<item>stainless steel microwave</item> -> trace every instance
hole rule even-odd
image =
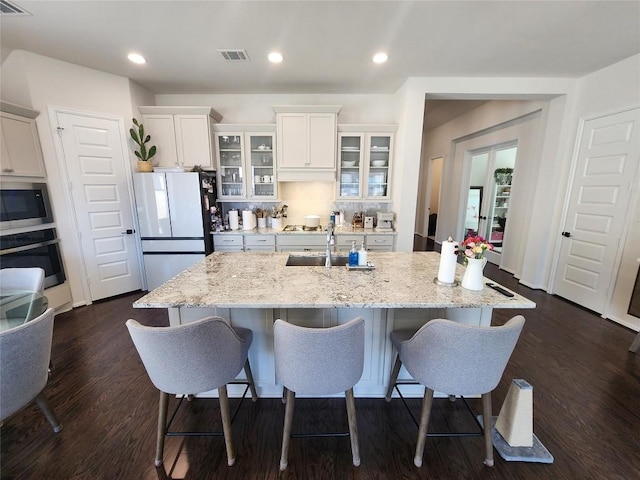
[[[3,230],[15,228],[34,226],[53,223],[53,216],[46,183],[12,182],[2,182],[0,185],[0,227]]]

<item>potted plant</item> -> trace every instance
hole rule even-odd
[[[494,171],[494,177],[498,185],[506,185],[511,184],[513,168],[499,168]]]
[[[130,128],[129,132],[131,137],[138,147],[134,152],[137,158],[138,158],[137,167],[140,172],[153,172],[153,165],[150,160],[156,153],[156,146],[154,145],[147,149],[146,145],[151,139],[150,135],[145,135],[143,124],[138,122],[136,118],[131,119],[135,127],[137,127],[137,132],[135,128]]]

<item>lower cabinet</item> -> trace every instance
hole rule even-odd
[[[243,243],[243,234],[213,234],[214,251],[221,252],[242,252],[244,248]]]
[[[362,244],[365,240],[365,235],[351,234],[343,235],[345,234],[336,235],[336,239],[335,252],[349,252],[352,246],[352,242],[355,241],[357,251],[360,250]]]
[[[371,234],[367,234],[366,241],[366,249],[369,251],[394,251],[394,241],[395,237],[392,235]]]
[[[325,235],[320,235],[316,234],[312,235],[298,234],[293,235],[278,235],[276,239],[277,251],[280,252],[325,252],[327,240]]]
[[[276,252],[275,239],[275,235],[259,235],[250,234],[244,236],[244,252]]]
[[[326,252],[326,236],[322,234],[267,234],[241,233],[219,233],[213,234],[214,244],[214,251],[222,252],[299,252],[322,253]],[[356,234],[335,234],[335,245],[331,248],[333,252],[342,253],[349,252],[354,241],[359,251],[363,242],[367,251],[394,251],[394,235],[384,234]]]

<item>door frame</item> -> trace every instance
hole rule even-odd
[[[555,281],[560,259],[560,255],[562,238],[561,233],[564,228],[567,219],[569,204],[574,187],[574,179],[579,158],[580,148],[584,135],[585,124],[590,121],[631,111],[640,108],[640,106],[636,105],[579,117],[577,133],[575,139],[568,178],[573,180],[565,194],[560,222],[557,227],[553,258],[549,278],[549,286],[546,293],[555,294]],[[616,251],[614,262],[608,282],[603,312],[599,315],[603,318],[608,318],[614,291],[615,282],[620,270],[624,245],[628,236],[630,226],[629,217],[632,213],[631,204],[638,201],[640,189],[636,188],[631,194],[625,212],[625,220]],[[636,172],[635,185],[640,178],[640,167]]]
[[[77,252],[82,252],[82,256],[78,257],[78,264],[81,275],[81,285],[85,305],[93,304],[88,279],[89,278],[79,231],[76,206],[73,201],[70,187],[71,183],[69,172],[61,137],[58,133],[58,127],[57,114],[68,114],[83,117],[100,119],[117,122],[121,144],[126,180],[127,192],[129,199],[134,228],[139,231],[135,199],[133,192],[132,168],[127,144],[126,129],[123,117],[85,111],[77,110],[71,108],[48,105],[48,112],[52,136],[57,158],[57,162],[61,177],[66,184],[63,189],[66,209],[71,213],[70,219],[75,229],[70,234]],[[140,242],[136,240],[135,244],[136,260],[141,278],[141,286],[145,287],[142,253]]]

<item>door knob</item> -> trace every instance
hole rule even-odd
[[[567,238],[571,237],[571,233],[569,232],[565,232],[567,231],[563,232],[562,231],[562,236],[567,237]]]
[[[127,229],[126,231],[120,233],[124,235],[125,234],[130,235],[136,232],[134,231],[136,230],[131,229]]]

